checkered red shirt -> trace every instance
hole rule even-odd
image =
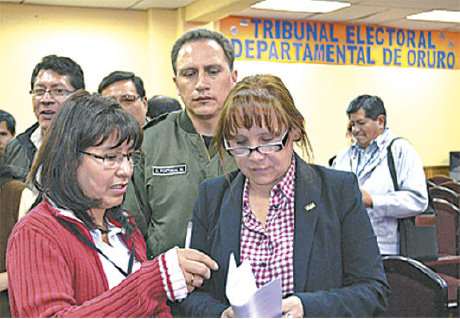
[[[241,254],[240,261],[249,260],[258,287],[261,287],[277,277],[281,277],[283,296],[294,291],[293,256],[294,228],[294,201],[295,203],[294,191],[295,161],[293,157],[292,163],[286,174],[273,188],[270,194],[270,202],[266,220],[265,229],[252,212],[249,206],[249,182],[247,178],[244,185],[243,202],[243,215],[241,229]]]

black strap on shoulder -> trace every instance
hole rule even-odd
[[[134,242],[130,253],[130,257],[128,265],[128,270],[127,272],[125,271],[117,265],[110,259],[97,247],[90,241],[81,234],[71,222],[65,221],[66,223],[74,234],[75,235],[84,243],[89,247],[94,250],[96,251],[106,259],[122,274],[126,277],[132,273],[132,271],[134,260],[134,256],[135,246]]]
[[[395,191],[398,191],[399,189],[396,172],[395,168],[394,159],[391,149],[393,142],[398,139],[401,139],[401,137],[397,137],[391,141],[387,148],[387,154],[388,164],[394,187]],[[426,185],[428,197],[428,204],[427,208],[424,213],[425,214],[436,214],[436,207],[435,209],[433,198],[432,198],[428,184]]]
[[[400,139],[402,138],[398,137],[394,139],[393,139],[387,147],[387,156],[388,164],[394,187],[395,191],[398,191],[399,189],[396,172],[395,168],[395,164],[394,159],[391,148],[395,140]]]

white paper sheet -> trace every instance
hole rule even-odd
[[[231,253],[229,263],[229,269],[227,278],[226,293],[228,299],[232,307],[236,317],[243,318],[277,318],[281,317],[282,311],[281,303],[282,297],[281,280],[279,277],[273,280],[269,283],[258,289],[251,268],[250,263],[246,260],[237,268],[234,254]]]

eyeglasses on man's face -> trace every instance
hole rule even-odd
[[[112,96],[111,98],[118,102],[120,105],[129,106],[135,103],[135,101],[142,97],[139,95],[132,95],[126,94],[118,97]]]
[[[114,154],[108,154],[103,156],[88,152],[84,151],[80,151],[80,153],[87,155],[98,160],[102,161],[102,162],[106,168],[118,168],[123,162],[125,158],[126,158],[128,162],[131,166],[135,166],[139,163],[139,159],[141,154],[138,151],[125,154],[118,153]]]
[[[249,156],[254,150],[262,154],[268,154],[278,152],[282,150],[285,146],[287,142],[289,129],[287,129],[283,135],[280,142],[261,145],[254,147],[232,147],[234,148],[229,147],[228,143],[224,137],[224,145],[227,152],[231,155],[237,157],[244,157]]]
[[[46,93],[50,94],[53,98],[57,98],[67,96],[73,92],[74,92],[74,90],[70,90],[59,88],[52,89],[48,90],[39,88],[40,89],[34,89],[29,91],[30,94],[35,98],[40,98],[46,95]]]

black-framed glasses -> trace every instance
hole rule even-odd
[[[30,94],[34,97],[42,97],[47,93],[49,93],[53,98],[66,96],[74,92],[76,90],[70,90],[58,88],[48,90],[39,88],[41,89],[34,89],[29,91]]]
[[[127,160],[130,165],[135,166],[139,163],[140,156],[140,152],[135,152],[124,154],[119,153],[115,154],[111,154],[105,155],[103,156],[88,152],[84,151],[80,151],[80,153],[87,155],[96,159],[101,160],[104,165],[108,168],[115,168],[120,167],[123,162],[125,157]]]
[[[253,151],[257,151],[262,154],[268,154],[278,152],[282,150],[285,146],[287,142],[289,134],[288,135],[289,129],[287,129],[282,138],[280,142],[261,145],[254,147],[237,147],[231,148],[224,137],[224,142],[225,150],[231,155],[237,157],[242,157],[249,156]]]
[[[113,99],[117,101],[120,105],[123,105],[128,106],[133,104],[137,99],[141,98],[141,96],[139,95],[132,95],[126,94],[118,97],[112,96]]]

